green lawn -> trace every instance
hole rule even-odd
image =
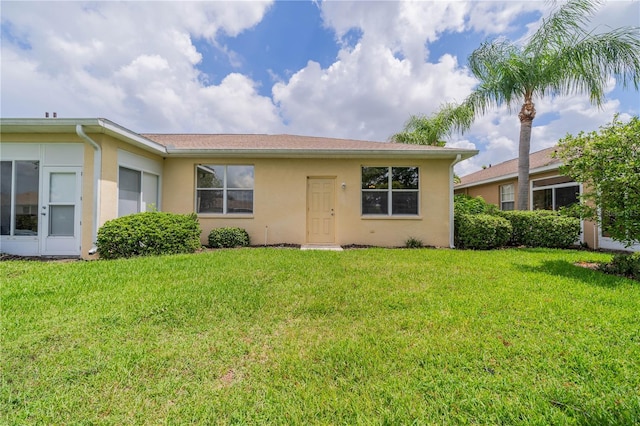
[[[506,424],[633,424],[640,419],[640,284],[573,265],[578,261],[607,261],[610,255],[580,251],[532,250],[473,251],[372,249],[329,252],[254,248],[155,258],[71,263],[10,261],[0,262],[1,292],[1,360],[0,423],[5,424],[380,424],[432,424],[455,423]]]

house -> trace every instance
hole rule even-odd
[[[478,151],[391,143],[285,135],[138,134],[106,119],[53,119],[0,119],[1,199],[0,250],[6,253],[35,256],[77,256],[90,259],[95,250],[97,230],[107,221],[127,214],[155,209],[175,213],[196,213],[203,230],[201,237],[204,244],[211,228],[232,226],[247,229],[253,244],[290,244],[400,246],[410,237],[432,246],[452,246],[453,216],[453,165],[474,155]]]
[[[530,176],[529,205],[532,210],[540,209],[557,210],[577,202],[583,190],[583,185],[562,174],[559,169],[563,163],[552,155],[558,147],[551,147],[530,154]],[[517,202],[517,174],[518,158],[495,165],[491,165],[471,174],[461,177],[459,182],[454,189],[455,194],[466,194],[473,197],[481,196],[487,202],[496,205],[502,210],[513,210]],[[615,250],[640,250],[640,245],[636,245],[629,248],[611,239],[605,230],[601,229],[596,223],[589,221],[583,221],[582,225],[581,242],[587,243],[588,247]]]

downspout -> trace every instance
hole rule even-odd
[[[455,227],[454,220],[454,165],[461,161],[461,154],[457,154],[455,160],[451,163],[450,168],[450,180],[449,178],[450,184],[450,210],[449,214],[450,222],[450,248],[455,248],[454,243],[454,225]]]
[[[92,246],[88,253],[90,255],[97,253],[97,248],[96,244],[97,240],[97,232],[99,225],[100,192],[100,181],[102,165],[101,156],[101,147],[85,133],[81,124],[76,124],[76,132],[78,136],[91,146],[94,150],[94,176],[93,207],[93,213]]]

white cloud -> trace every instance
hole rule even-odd
[[[249,59],[220,42],[220,33],[232,38],[260,23],[272,3],[242,2],[4,2],[2,6],[3,37],[1,70],[3,115],[41,117],[45,111],[57,111],[60,117],[104,116],[138,132],[282,132],[377,140],[384,140],[399,130],[411,114],[432,114],[443,102],[462,101],[476,84],[463,63],[458,63],[452,46],[452,53],[432,58],[429,46],[448,33],[476,31],[479,44],[484,38],[523,26],[534,30],[536,23],[522,23],[522,13],[547,10],[548,2],[492,1],[357,2],[326,1],[319,4],[325,26],[334,32],[340,50],[334,62],[325,68],[313,61],[281,78],[271,69],[272,81],[259,82],[237,72],[224,75],[213,85],[198,69],[208,51],[198,51],[196,41],[206,40],[214,54],[227,58],[231,67]],[[594,129],[610,120],[621,104],[611,99],[598,110],[583,96],[537,99],[538,118],[534,121],[532,151],[550,146],[565,134]],[[515,157],[519,133],[518,115],[500,107],[479,118],[468,133],[452,138],[449,146],[481,149],[481,154],[458,166],[458,174]],[[595,22],[600,26],[636,25],[640,2],[607,2]],[[260,85],[273,85],[271,97],[259,94]]]
[[[45,111],[57,111],[60,116],[105,116],[138,131],[222,131],[226,129],[253,131],[281,128],[278,115],[270,98],[258,95],[256,83],[243,76],[228,75],[218,86],[207,84],[207,79],[195,67],[203,60],[193,43],[193,38],[205,38],[214,46],[216,36],[221,33],[233,36],[259,23],[271,4],[267,2],[110,2],[92,3],[68,2],[29,3],[3,2],[3,28],[15,43],[2,42],[2,108],[13,115],[42,116]],[[214,117],[204,116],[205,111],[216,112]],[[241,118],[246,120],[242,127],[238,122]],[[223,54],[232,55],[226,49]]]

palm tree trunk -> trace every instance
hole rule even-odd
[[[530,95],[525,95],[525,101],[519,114],[519,118],[521,123],[519,142],[518,173],[517,210],[529,210],[529,175],[530,167],[529,162],[532,122],[536,115],[536,111]]]

